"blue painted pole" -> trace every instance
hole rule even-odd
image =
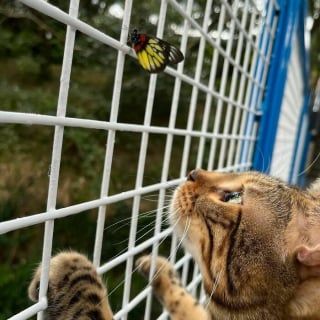
[[[262,105],[262,117],[259,119],[260,123],[257,143],[256,143],[253,162],[253,169],[269,173],[270,165],[274,148],[277,130],[286,80],[290,55],[292,46],[292,41],[297,25],[300,5],[303,0],[297,0],[293,1],[287,0],[279,0],[280,8],[276,39],[274,45],[270,71],[268,77],[265,95]]]

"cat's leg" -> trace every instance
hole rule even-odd
[[[164,257],[157,257],[155,272],[151,284],[155,293],[171,316],[171,320],[208,320],[209,316],[204,309],[181,284],[179,279],[171,263],[167,261]],[[151,256],[144,256],[138,259],[137,264],[138,269],[148,280],[151,264]]]
[[[48,289],[47,297],[48,301],[48,306],[45,311],[46,319],[53,320],[70,320],[74,319],[81,320],[95,319],[110,320],[113,318],[107,297],[107,291],[100,277],[96,272],[95,268],[91,262],[83,255],[76,252],[61,252],[50,260],[50,267]],[[41,264],[37,269],[31,282],[28,290],[29,298],[34,302],[38,300],[41,271]]]

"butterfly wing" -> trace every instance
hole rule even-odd
[[[138,59],[142,67],[147,71],[151,73],[157,73],[162,71],[166,66],[168,62],[167,55],[160,43],[159,40],[160,39],[148,37],[147,42],[143,50],[136,52],[137,56]]]
[[[137,55],[138,60],[141,66],[147,71],[151,73],[158,73],[162,71],[166,67],[168,63],[172,63],[176,64],[184,59],[183,55],[179,49],[165,41],[161,39],[143,34],[138,33],[138,31],[134,30],[131,35],[131,43]]]
[[[163,40],[159,39],[157,39],[161,41],[161,45],[166,52],[167,59],[169,63],[176,64],[180,62],[184,59],[184,56],[180,50],[176,47]]]

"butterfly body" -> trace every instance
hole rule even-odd
[[[170,63],[176,64],[182,61],[184,57],[180,50],[176,47],[161,39],[144,34],[137,31],[139,30],[134,29],[130,36],[130,42],[136,53],[139,62],[142,67],[147,71],[151,73],[158,73],[164,70],[165,67]]]

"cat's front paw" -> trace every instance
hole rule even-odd
[[[155,262],[155,269],[151,281],[152,286],[156,289],[164,288],[172,284],[179,284],[180,282],[176,272],[173,265],[164,257],[158,256]],[[136,263],[137,269],[146,279],[149,279],[151,267],[152,260],[152,256],[148,255],[139,258]]]
[[[193,320],[197,319],[205,320],[209,319],[208,315],[205,310],[187,291],[181,284],[173,265],[164,257],[157,257],[155,261],[155,269],[151,278],[151,284],[155,293],[170,314],[172,320],[184,319],[185,320]],[[149,280],[152,261],[152,256],[142,256],[137,261],[137,270],[145,277]]]

